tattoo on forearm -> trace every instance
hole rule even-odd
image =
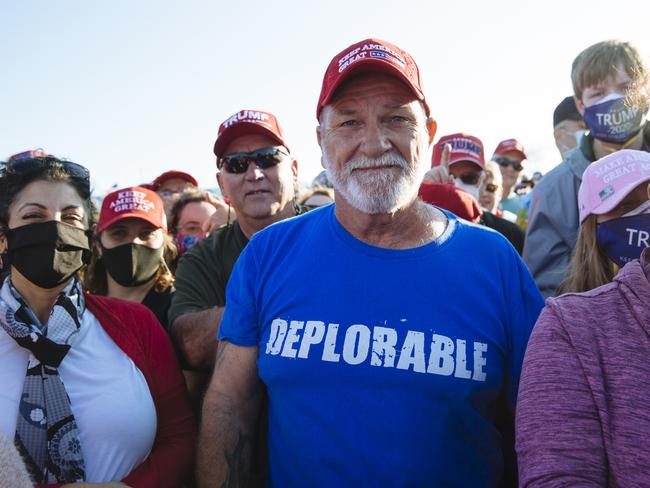
[[[239,432],[237,443],[232,451],[224,450],[224,455],[227,465],[227,476],[221,488],[237,488],[250,486],[251,478],[251,472],[250,457],[246,451],[250,442],[250,437]]]

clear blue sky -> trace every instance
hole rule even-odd
[[[619,38],[634,41],[647,59],[650,55],[649,0],[614,3],[605,1],[385,1],[363,2],[333,0],[327,2],[269,1],[56,0],[0,0],[0,159],[29,148],[42,147],[49,152],[81,163],[90,168],[97,191],[101,194],[114,183],[124,186],[148,181],[165,170],[176,168],[192,172],[206,188],[215,186],[212,147],[219,122],[240,109],[251,108],[274,112],[284,127],[294,156],[300,161],[301,180],[308,181],[320,171],[320,155],[315,136],[315,108],[323,73],[332,56],[352,43],[367,37],[385,38],[412,53],[422,71],[429,104],[439,124],[438,136],[462,130],[482,138],[489,156],[499,140],[517,136],[528,149],[532,168],[548,169],[559,161],[552,137],[552,111],[560,100],[571,93],[570,65],[577,52],[602,39]]]

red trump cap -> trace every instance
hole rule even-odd
[[[383,73],[394,76],[404,82],[424,105],[427,116],[431,114],[425,99],[419,68],[410,54],[398,47],[388,42],[377,39],[371,38],[356,43],[348,47],[335,56],[329,64],[324,76],[316,114],[318,118],[323,107],[330,102],[337,88],[352,75],[371,72]]]
[[[281,145],[288,149],[283,132],[275,116],[271,113],[258,110],[241,110],[227,119],[219,126],[217,138],[214,145],[214,153],[219,159],[229,144],[235,139],[241,136],[249,134],[260,134],[271,138]]]

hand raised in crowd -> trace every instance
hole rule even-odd
[[[441,184],[453,184],[454,180],[453,176],[449,173],[448,164],[452,148],[450,144],[446,144],[443,149],[440,166],[434,167],[427,171],[422,182]]]
[[[211,193],[207,192],[206,193],[208,200],[217,210],[202,226],[202,230],[207,233],[211,233],[215,230],[224,225],[235,220],[236,220],[236,214],[234,208],[231,207],[221,199],[214,197]]]

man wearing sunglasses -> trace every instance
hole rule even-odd
[[[322,162],[335,186],[335,203],[271,226],[256,235],[238,259],[227,289],[227,306],[221,324],[215,370],[204,401],[197,465],[199,486],[222,486],[233,482],[247,487],[252,445],[265,391],[268,395],[268,486],[496,486],[514,471],[514,448],[502,449],[502,442],[514,429],[513,415],[519,372],[527,339],[543,302],[517,253],[500,234],[466,222],[417,198],[436,127],[424,95],[417,65],[409,54],[391,43],[369,38],[347,48],[333,58],[326,71],[317,108],[317,137],[322,153]],[[505,429],[499,429],[501,415],[509,420]]]
[[[516,215],[521,205],[520,198],[514,191],[516,186],[519,181],[524,162],[527,158],[523,145],[516,139],[507,139],[500,142],[495,150],[492,158],[499,166],[501,171],[503,187],[502,199],[499,205],[500,210],[511,212]]]
[[[215,339],[226,301],[225,291],[233,266],[239,255],[254,234],[273,223],[297,214],[294,202],[297,179],[297,161],[291,157],[282,131],[274,114],[256,110],[242,110],[227,119],[220,125],[214,148],[218,172],[217,179],[225,201],[237,214],[237,221],[217,230],[181,257],[176,275],[176,291],[169,313],[172,334],[184,356],[187,368],[209,372],[214,360],[217,343]]]

